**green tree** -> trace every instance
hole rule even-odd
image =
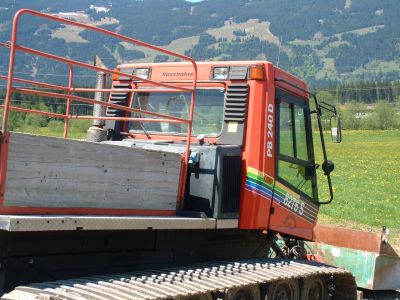
[[[397,122],[397,118],[395,110],[393,106],[387,102],[385,101],[378,101],[375,107],[375,110],[372,115],[372,119],[374,124],[375,129],[379,129],[384,130],[396,128]]]
[[[48,117],[40,114],[28,113],[30,114],[27,114],[25,119],[25,123],[33,127],[46,127],[48,123],[49,119]],[[33,109],[37,109],[35,110],[46,112],[44,111],[49,111],[49,107],[43,102],[39,102],[38,104],[33,107]]]
[[[320,90],[322,91],[317,91],[316,95],[319,101],[323,101],[335,106],[338,104],[338,100],[337,97],[336,97],[329,92],[328,91]]]
[[[25,113],[14,112],[10,112],[8,120],[8,125],[7,123],[8,130],[15,130],[23,125],[25,121]]]
[[[30,113],[31,114],[27,114],[25,121],[27,125],[29,125],[33,127],[46,127],[48,123],[48,118],[42,115]]]
[[[341,117],[342,115],[343,124],[343,128],[346,129],[361,129],[363,125],[368,116],[367,114],[367,110],[366,106],[360,103],[356,102],[351,102],[341,107],[340,112]]]

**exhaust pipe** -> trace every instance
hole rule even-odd
[[[107,140],[107,131],[108,130],[104,129],[105,124],[105,120],[94,119],[92,125],[87,132],[87,141],[92,142],[99,142]],[[106,89],[111,88],[111,78],[110,74],[102,72],[97,72],[96,81],[96,89]],[[106,115],[106,106],[98,104],[94,104],[93,111],[93,117],[102,117]],[[98,101],[107,102],[109,98],[109,92],[95,92],[94,99]],[[105,68],[105,65],[101,62],[100,58],[96,55],[94,61],[94,65],[99,67]]]

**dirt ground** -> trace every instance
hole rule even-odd
[[[366,300],[400,300],[400,290],[398,291],[376,291],[372,292],[368,291],[363,291],[363,299]]]

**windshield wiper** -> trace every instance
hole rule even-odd
[[[145,128],[143,122],[138,121],[139,124],[144,133],[148,139],[151,139],[151,137]]]

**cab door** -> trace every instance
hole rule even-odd
[[[275,101],[276,111],[276,138],[275,142],[276,146],[275,175],[273,194],[273,200],[270,218],[269,228],[281,232],[291,235],[307,239],[312,239],[312,230],[314,226],[319,208],[317,204],[318,200],[317,183],[315,169],[310,112],[308,99],[303,98],[287,92],[281,89],[276,89],[276,97]]]

